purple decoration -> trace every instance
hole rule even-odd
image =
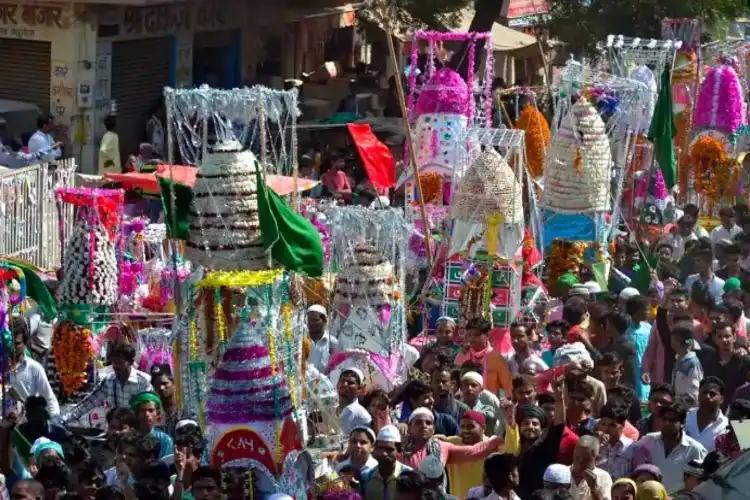
[[[470,117],[470,103],[473,103],[468,86],[458,73],[448,68],[440,68],[421,90],[416,105],[414,118],[417,118],[422,115],[439,113],[450,114],[458,114]]]
[[[241,362],[253,360],[258,360],[268,356],[268,350],[261,346],[254,346],[250,347],[239,347],[231,350],[227,350],[224,355],[223,358],[224,363],[235,362]],[[270,376],[270,373],[266,376]]]
[[[287,383],[277,374],[273,374],[268,349],[262,342],[259,334],[248,325],[243,325],[232,337],[217,369],[209,385],[207,405],[209,424],[246,425],[254,422],[282,420],[292,413],[291,397]]]
[[[216,370],[215,378],[227,381],[238,381],[261,377],[266,378],[271,377],[272,374],[270,366],[257,369],[232,371],[222,367]]]

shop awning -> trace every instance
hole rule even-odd
[[[105,178],[121,184],[128,189],[139,189],[146,193],[159,194],[159,186],[157,176],[167,179],[172,179],[176,182],[192,187],[195,183],[197,171],[196,167],[177,165],[172,166],[166,165],[160,165],[155,173],[144,173],[134,172],[122,174],[105,174]],[[294,181],[292,177],[268,174],[266,178],[267,185],[279,195],[284,196],[294,192]],[[300,192],[311,189],[317,185],[320,181],[298,178],[297,187]]]
[[[494,50],[503,52],[516,50],[537,44],[537,40],[535,37],[502,25],[496,22],[493,25],[491,32],[493,46]],[[470,8],[463,10],[461,18],[461,24],[453,31],[469,31],[474,14],[474,9]]]

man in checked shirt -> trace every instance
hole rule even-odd
[[[152,391],[151,378],[149,374],[139,371],[133,366],[136,354],[135,348],[129,344],[121,342],[115,342],[109,350],[109,359],[113,371],[105,375],[93,391],[82,401],[63,419],[64,423],[76,421],[96,407],[104,406],[108,409],[120,407],[129,407],[130,397],[143,392]]]

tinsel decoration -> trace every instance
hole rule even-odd
[[[691,162],[693,166],[694,186],[697,193],[705,197],[708,205],[711,210],[725,199],[734,195],[734,189],[739,180],[740,169],[736,162],[727,156],[721,143],[715,138],[708,136],[704,136],[697,139],[691,149]]]
[[[91,343],[91,329],[64,320],[56,326],[53,334],[52,349],[55,364],[64,394],[71,394],[83,386],[87,380],[86,370],[91,359],[95,355]]]
[[[583,261],[584,252],[586,247],[584,243],[577,241],[573,241],[557,239],[552,242],[548,256],[548,282],[553,286],[561,276],[567,273],[571,273],[577,276],[580,276],[580,267]]]
[[[544,167],[545,158],[545,154],[550,142],[551,136],[550,128],[546,119],[536,106],[529,104],[521,111],[516,127],[525,132],[525,140],[527,167],[533,178],[538,178],[542,176]]]
[[[687,193],[691,167],[690,156],[689,151],[683,151],[683,149],[688,143],[688,139],[690,131],[690,111],[685,111],[674,116],[674,120],[676,131],[676,135],[674,141],[676,145],[678,154],[678,183],[681,194]]]
[[[720,64],[709,69],[701,85],[698,95],[694,119],[694,127],[701,128],[716,129],[728,135],[734,135],[738,133],[739,128],[746,120],[746,111],[743,96],[742,84],[734,68],[726,64]]]

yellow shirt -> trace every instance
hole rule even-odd
[[[472,462],[453,463],[446,464],[446,468],[449,480],[450,494],[455,496],[462,500],[467,498],[470,489],[474,487],[483,485],[484,476],[483,469],[484,459]],[[516,454],[519,448],[520,440],[517,425],[512,428],[506,427],[505,441],[502,452]],[[442,438],[447,442],[460,445],[462,444],[461,438],[457,436]],[[484,442],[490,438],[484,435]]]
[[[102,138],[99,151],[99,156],[98,175],[103,175],[106,173],[121,173],[121,164],[119,146],[119,138],[117,134],[110,131],[106,131]],[[105,167],[108,161],[112,162],[109,166]]]

